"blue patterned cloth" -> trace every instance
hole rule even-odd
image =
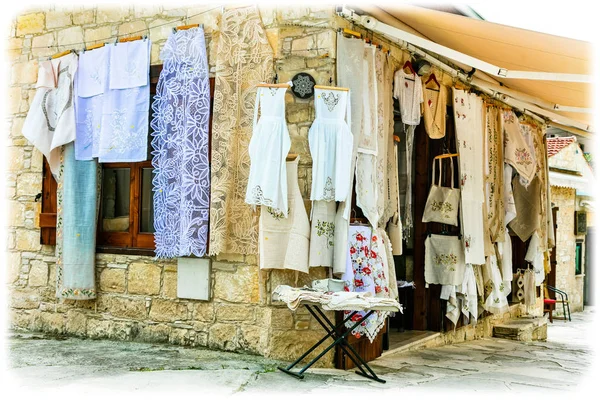
[[[169,37],[161,54],[163,66],[159,79],[153,105],[152,137],[154,175],[153,179],[154,201],[154,219],[156,254],[157,258],[170,258],[194,255],[200,257],[206,253],[209,211],[210,177],[208,154],[208,129],[210,97],[207,59],[204,32],[202,28],[194,28],[187,30],[178,31]]]

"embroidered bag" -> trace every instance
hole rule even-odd
[[[466,266],[464,259],[464,249],[460,238],[456,236],[451,236],[430,234],[425,241],[425,280],[427,284],[454,285],[458,285],[462,284],[464,278]]]
[[[438,159],[434,159],[432,169],[432,185],[428,196],[423,215],[422,222],[437,222],[457,226],[458,207],[460,198],[460,189],[455,187],[455,183],[453,165],[452,159],[450,159],[451,163],[452,187],[444,187],[441,185],[442,169],[442,159]],[[435,160],[439,160],[439,177],[437,186],[434,182],[435,178]]]

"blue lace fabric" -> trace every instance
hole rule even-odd
[[[206,254],[209,212],[210,178],[208,154],[208,131],[210,96],[208,66],[204,32],[202,28],[193,28],[188,30],[178,31],[170,36],[161,54],[163,66],[159,79],[153,105],[152,137],[154,209],[155,249],[157,258],[170,258],[194,255],[200,257]]]

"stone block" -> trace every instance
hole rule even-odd
[[[146,319],[147,312],[146,311],[145,301],[143,299],[135,298],[129,298],[117,296],[101,296],[96,303],[98,303],[97,308],[99,312],[106,312],[116,317],[141,320]]]
[[[22,49],[24,40],[21,38],[9,38],[6,47],[6,54],[9,61],[13,61],[20,57],[22,53]]]
[[[30,269],[29,273],[28,286],[35,287],[46,286],[48,282],[48,265],[44,261],[36,260],[32,260],[30,263]]]
[[[237,269],[237,265],[239,264],[234,264],[227,262],[222,262],[216,261],[211,263],[211,268],[216,271],[235,272]]]
[[[86,29],[84,35],[86,44],[93,44],[96,42],[102,42],[113,36],[112,35],[112,30],[111,26],[102,26],[104,27],[90,29]]]
[[[7,257],[6,281],[9,285],[14,283],[19,277],[19,273],[21,264],[21,252],[8,252]]]
[[[244,255],[240,254],[228,253],[221,253],[217,255],[217,261],[222,261],[237,262],[239,263],[244,262]]]
[[[273,307],[271,310],[270,324],[273,329],[292,329],[294,322],[294,315],[290,309],[286,308],[277,308]]]
[[[226,304],[222,303],[216,305],[216,321],[254,321],[254,306],[243,305],[237,304]]]
[[[145,342],[153,342],[157,343],[164,342],[168,342],[171,328],[163,324],[153,324],[151,325],[145,325],[141,326],[137,335],[135,339]]]
[[[12,329],[18,328],[23,329],[27,329],[30,327],[31,319],[31,315],[27,313],[23,312],[16,312],[12,309],[9,313],[9,327]]]
[[[242,266],[238,266],[236,272],[232,273],[220,271],[215,271],[214,294],[214,298],[236,303],[247,303],[252,301],[252,289],[254,286],[258,286],[258,270],[256,267]]]
[[[122,7],[108,8],[97,8],[96,21],[97,24],[117,22],[123,21],[127,17],[130,15],[129,6],[120,6]]]
[[[61,313],[46,312],[42,312],[40,316],[41,318],[41,329],[42,331],[56,334],[60,334],[64,333],[65,327],[65,315]]]
[[[33,251],[39,251],[41,247],[40,242],[40,235],[39,230],[16,229],[16,250]]]
[[[120,36],[141,35],[143,36],[147,34],[147,32],[139,32],[147,29],[146,21],[141,20],[135,21],[122,23],[119,27],[118,34]]]
[[[165,271],[163,277],[163,296],[169,298],[173,298],[173,299],[177,298],[177,272],[169,272]]]
[[[17,187],[16,191],[18,196],[36,196],[41,190],[42,178],[42,174],[38,173],[22,173],[18,176],[17,183]]]
[[[88,319],[87,326],[87,336],[94,339],[107,338],[117,340],[130,340],[137,335],[137,327],[135,323],[110,320]]]
[[[46,29],[51,29],[63,27],[68,26],[72,24],[72,17],[71,13],[58,11],[50,11],[46,13]]]
[[[61,50],[70,49],[74,47],[74,43],[82,43],[84,38],[83,33],[83,29],[79,26],[74,26],[69,28],[63,29],[58,31],[58,44]]]
[[[89,9],[73,13],[73,14],[72,18],[75,25],[79,25],[90,24],[94,22],[95,12],[93,9]]]
[[[308,330],[310,326],[310,321],[301,320],[295,322],[294,327],[295,330]]]
[[[192,344],[191,337],[195,342],[195,332],[192,333],[192,336],[190,336],[190,332],[188,329],[176,328],[172,328],[169,337],[169,343],[179,345],[184,345],[184,346]]]
[[[19,16],[17,18],[17,36],[22,36],[28,34],[36,33],[40,33],[44,30],[45,24],[45,14],[40,12]]]
[[[39,307],[41,299],[39,295],[36,291],[30,290],[12,290],[9,297],[10,301],[10,308],[17,309],[35,309]]]
[[[133,294],[156,295],[160,293],[161,268],[153,264],[137,263],[130,264],[128,275],[128,293]]]
[[[187,304],[171,300],[165,300],[156,298],[158,299],[153,299],[149,314],[149,318],[154,321],[163,322],[173,322],[179,320],[188,320],[188,309]]]
[[[65,332],[71,335],[80,336],[85,336],[87,331],[87,318],[85,314],[81,312],[74,310],[69,310],[66,314],[66,319],[67,317]]]
[[[133,16],[135,19],[145,17],[154,16],[160,14],[162,11],[160,6],[149,4],[147,5],[140,3],[134,5],[133,12]]]
[[[8,220],[8,226],[13,227],[23,227],[25,218],[25,204],[21,202],[13,201],[8,202],[8,209],[9,213]],[[13,153],[19,150],[12,150],[16,148],[9,148],[8,151],[10,159],[14,159]]]
[[[11,87],[7,89],[7,95],[8,111],[7,109],[8,114],[15,114],[19,112],[22,100],[22,95],[20,87]]]
[[[214,307],[214,303],[210,302],[203,302],[194,304],[193,310],[193,320],[197,321],[212,322],[214,319],[215,314]]]
[[[208,332],[197,332],[195,336],[195,345],[198,346],[207,347],[208,345]]]
[[[279,35],[279,28],[269,28],[271,29],[266,29],[266,35],[270,45],[273,50],[274,56],[274,58],[279,58],[281,55],[280,56]]]
[[[179,19],[175,20],[163,19],[157,19],[149,23],[150,34],[150,38],[152,42],[156,42],[167,39],[172,32],[172,28],[177,26],[181,24],[181,21]]]
[[[239,346],[241,350],[254,354],[261,355],[265,352],[268,336],[268,328],[260,327],[253,325],[242,325],[240,329]]]
[[[237,349],[238,347],[237,329],[236,325],[219,323],[216,323],[210,327],[208,335],[208,348],[214,348],[224,350],[232,351]]]
[[[106,268],[100,273],[99,286],[101,291],[108,292],[114,292],[123,293],[125,290],[125,269]]]
[[[271,358],[288,361],[295,360],[319,340],[322,338],[322,332],[309,330],[300,332],[289,330],[275,330],[272,331],[266,355]],[[330,351],[315,364],[315,367],[326,368],[333,368],[333,352]],[[329,343],[325,342],[308,355],[307,359],[311,359],[317,355],[327,347]]]

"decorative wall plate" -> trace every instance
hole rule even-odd
[[[295,75],[292,79],[292,85],[291,89],[295,97],[302,99],[308,99],[314,95],[314,87],[316,83],[315,79],[311,75],[307,73],[302,72]]]

